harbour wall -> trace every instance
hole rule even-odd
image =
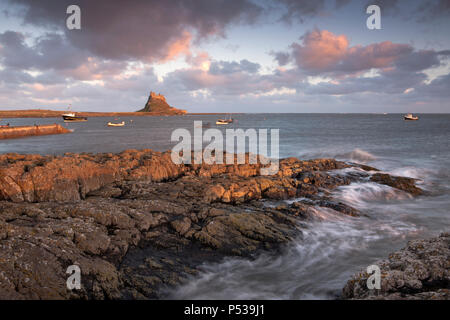
[[[59,124],[49,124],[47,125],[21,126],[13,127],[0,127],[0,140],[3,139],[21,138],[23,137],[44,135],[61,134],[70,133],[71,131],[69,129],[65,128]]]

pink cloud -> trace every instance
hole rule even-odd
[[[412,53],[413,49],[410,45],[404,44],[396,44],[389,41],[362,46],[356,46],[350,47],[348,38],[344,35],[336,35],[329,31],[316,29],[308,32],[302,37],[302,44],[294,43],[291,45],[292,51],[292,56],[299,67],[314,74],[325,73],[338,73],[346,75],[350,75],[369,70],[373,68],[380,69],[391,68],[396,62]]]
[[[166,62],[175,59],[181,55],[189,55],[190,53],[191,42],[192,38],[192,34],[186,31],[184,31],[179,38],[174,41],[173,42],[168,44],[168,47],[165,56],[160,62]]]
[[[344,58],[348,51],[348,47],[349,41],[345,35],[340,35],[338,36],[326,30],[319,31],[317,28],[316,30],[306,33],[303,37],[303,44],[293,43],[291,46],[293,50],[295,60],[298,65],[306,69],[319,70],[325,70],[335,66],[337,64]]]

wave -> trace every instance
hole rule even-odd
[[[303,159],[320,158],[335,158],[341,160],[356,162],[361,163],[367,163],[372,161],[377,160],[377,157],[369,152],[358,148],[355,148],[354,150],[347,152],[343,152],[339,150],[329,150],[331,149],[323,150],[317,150],[301,153],[297,156]]]
[[[371,182],[364,182],[362,183],[353,183],[347,186],[342,186],[338,188],[333,192],[333,196],[341,200],[349,205],[359,209],[366,209],[372,207],[374,202],[382,203],[405,200],[414,198],[410,194],[387,186]]]
[[[365,163],[376,160],[377,158],[372,154],[368,152],[357,148],[352,151],[347,153],[345,153],[336,155],[336,158],[341,158],[356,162]]]
[[[347,270],[348,259],[361,250],[366,250],[369,242],[379,239],[375,232],[355,228],[346,218],[342,219],[327,209],[317,208],[313,210],[318,220],[307,224],[308,228],[303,230],[303,236],[286,249],[281,255],[275,257],[267,254],[261,254],[254,260],[239,258],[227,258],[220,263],[208,264],[203,265],[199,276],[191,278],[183,285],[168,294],[168,298],[173,299],[315,299],[332,299],[338,296],[349,274],[343,274],[342,269]],[[341,262],[345,265],[338,266]]]
[[[422,180],[424,180],[428,178],[437,174],[438,173],[434,170],[426,168],[421,168],[409,166],[405,167],[402,167],[391,170],[386,173],[388,173],[392,175],[399,176],[408,177],[417,179]]]
[[[338,298],[342,288],[353,273],[358,271],[387,254],[385,248],[379,245],[387,237],[403,238],[405,234],[417,231],[416,225],[398,221],[373,220],[365,217],[355,218],[342,215],[329,208],[311,207],[312,221],[305,222],[302,231],[302,236],[295,240],[277,256],[262,253],[253,260],[241,258],[226,258],[222,262],[202,265],[198,276],[188,278],[183,285],[167,293],[166,297],[172,299],[312,299],[333,299]],[[391,246],[398,245],[391,242]]]

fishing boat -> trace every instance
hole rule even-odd
[[[419,120],[419,117],[415,116],[412,116],[414,115],[410,113],[404,116],[404,120]]]
[[[121,127],[125,125],[125,122],[123,121],[120,123],[116,123],[108,122],[107,125],[111,127]]]
[[[73,112],[69,112],[62,115],[64,122],[82,122],[87,121],[87,117],[78,116],[74,113]]]
[[[216,122],[217,125],[226,125],[230,123],[228,120],[224,119],[218,119]]]
[[[216,122],[216,124],[221,125],[226,125],[234,122],[234,119],[231,118],[231,116],[227,119],[218,119]]]

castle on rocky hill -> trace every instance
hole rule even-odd
[[[156,93],[152,91],[151,90],[149,99],[159,99],[165,102],[166,102],[166,100],[164,96],[160,94],[156,94]]]
[[[160,94],[157,94],[151,90],[150,95],[144,108],[138,111],[139,112],[149,112],[166,115],[167,114],[173,115],[180,114],[185,114],[187,110],[181,110],[170,106],[166,101],[166,99],[164,95]]]

